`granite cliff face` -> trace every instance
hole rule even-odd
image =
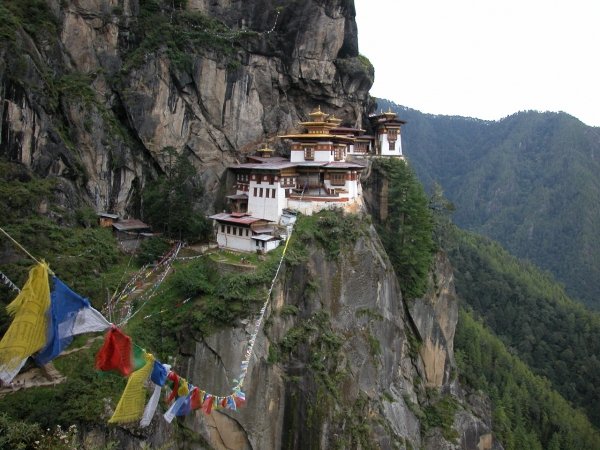
[[[47,1],[34,5],[42,9],[30,18],[24,5],[22,18],[0,45],[0,99],[2,103],[0,153],[33,168],[38,174],[58,178],[57,192],[64,206],[90,205],[99,210],[140,213],[140,193],[148,179],[164,170],[169,161],[163,150],[168,146],[186,154],[199,171],[207,193],[202,203],[210,212],[225,168],[246,151],[253,151],[262,141],[294,128],[310,108],[320,105],[352,124],[360,124],[365,101],[373,79],[373,69],[358,54],[354,4],[347,0],[274,1],[236,1],[142,2],[126,0],[81,0],[70,2]]]
[[[448,449],[481,450],[502,449],[491,434],[490,405],[476,395],[465,393],[457,381],[453,358],[452,339],[458,315],[451,268],[443,254],[436,256],[428,293],[422,298],[406,303],[402,298],[396,276],[373,227],[365,226],[363,235],[342,251],[337,259],[327,255],[316,243],[307,247],[307,257],[299,261],[289,261],[274,292],[265,327],[259,335],[245,386],[248,404],[237,412],[215,411],[209,416],[195,413],[176,424],[167,425],[160,417],[155,418],[150,429],[128,435],[114,429],[109,439],[118,440],[124,448],[135,448],[143,442],[156,447],[229,450],[272,449]],[[196,379],[213,392],[228,392],[239,366],[253,323],[247,320],[206,338],[188,336],[181,339],[177,367],[179,372]],[[104,434],[95,435],[95,444],[106,444]],[[450,408],[441,413],[440,404]]]

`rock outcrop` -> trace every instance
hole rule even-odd
[[[17,25],[13,36],[0,45],[0,98],[2,102],[0,154],[21,162],[44,176],[59,177],[64,183],[61,201],[65,206],[92,205],[95,209],[122,212],[140,212],[140,193],[148,179],[165,170],[169,163],[167,146],[187,155],[200,173],[208,194],[200,202],[210,212],[225,168],[246,151],[253,151],[262,141],[292,129],[317,104],[351,124],[360,124],[374,71],[359,54],[353,1],[344,0],[274,1],[196,0],[187,2],[187,11],[180,10],[186,2],[148,2],[141,4],[134,0],[81,0],[66,3],[53,0],[38,14],[45,20],[33,34],[30,27]],[[177,27],[177,42],[170,40],[169,27]]]
[[[198,413],[187,417],[178,424],[167,425],[160,417],[155,418],[149,432],[135,438],[113,433],[111,437],[126,446],[137,440],[170,448],[246,450],[255,449],[329,449],[340,448],[500,450],[491,432],[490,407],[483,398],[464,392],[457,380],[452,348],[452,338],[457,319],[457,304],[451,267],[443,254],[437,255],[429,291],[424,298],[405,304],[395,274],[373,227],[365,226],[363,236],[333,259],[315,244],[308,246],[308,258],[300,262],[289,263],[274,291],[265,327],[259,335],[244,389],[247,394],[247,406],[235,412],[220,409],[208,416]],[[217,394],[227,395],[236,375],[253,325],[252,320],[243,320],[237,327],[223,330],[211,336],[181,339],[177,370],[193,379],[201,378],[203,386]],[[452,406],[442,416],[438,404]],[[442,427],[431,425],[437,421],[447,424]]]

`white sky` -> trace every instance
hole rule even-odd
[[[453,0],[355,0],[360,53],[368,57],[375,67],[375,82],[370,94],[428,113],[466,116],[496,120],[521,110],[565,111],[589,125],[600,126],[600,0]]]

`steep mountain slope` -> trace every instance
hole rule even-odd
[[[395,109],[408,123],[403,129],[403,140],[407,155],[420,178],[428,185],[435,181],[441,184],[447,197],[457,206],[455,221],[458,225],[481,233],[501,242],[511,253],[534,262],[541,268],[551,271],[566,287],[569,294],[594,307],[600,307],[600,242],[597,238],[600,228],[600,130],[587,126],[565,113],[522,112],[496,122],[458,117],[428,115],[380,99],[378,107]]]
[[[554,388],[573,404],[583,409],[597,427],[600,423],[600,411],[598,407],[600,392],[597,388],[600,384],[600,315],[587,310],[580,304],[568,298],[563,289],[547,274],[542,273],[532,265],[518,260],[509,254],[498,244],[487,239],[455,228],[452,234],[454,243],[448,253],[455,270],[457,293],[499,338],[538,374],[549,379]]]

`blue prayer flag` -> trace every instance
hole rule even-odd
[[[56,357],[72,342],[73,336],[73,328],[78,313],[84,308],[89,308],[90,304],[88,300],[74,292],[58,278],[52,276],[53,286],[51,293],[51,303],[49,311],[47,334],[47,341],[46,345],[34,358],[37,364],[42,365],[46,364]]]

